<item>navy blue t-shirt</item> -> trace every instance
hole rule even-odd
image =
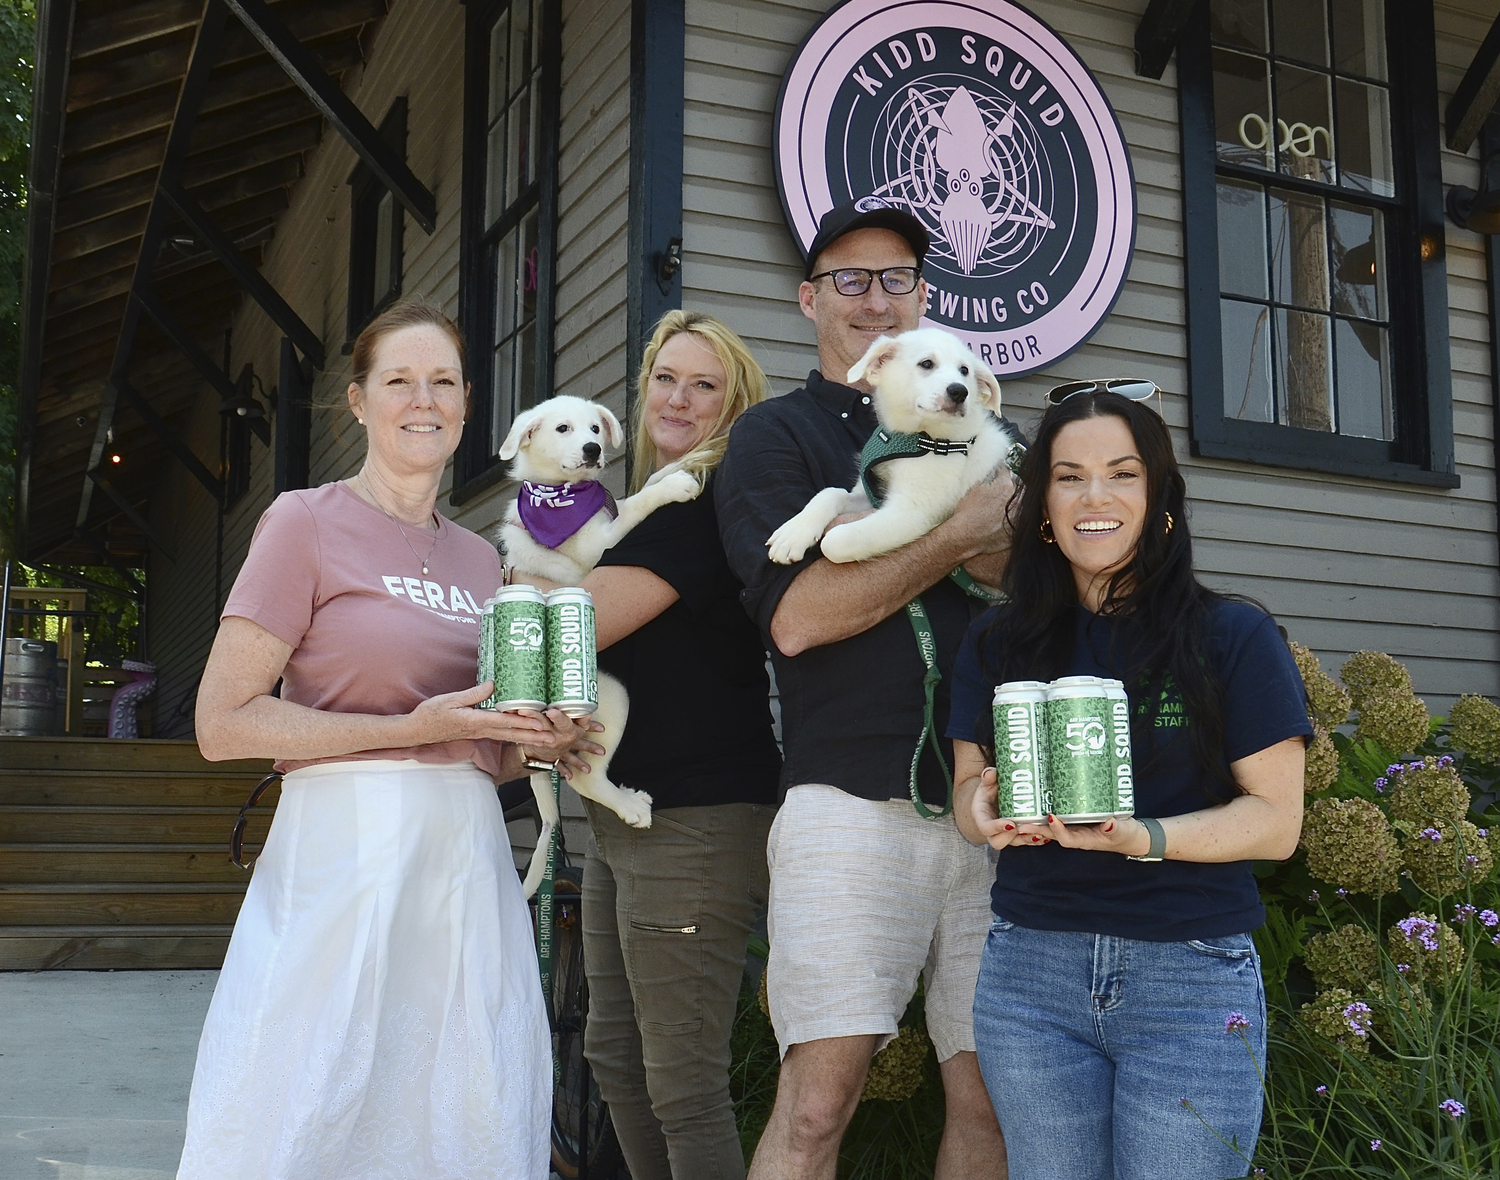
[[[1260,927],[1265,915],[1250,862],[1201,863],[1173,860],[1144,864],[1116,854],[1050,845],[1008,848],[999,860],[991,907],[1000,918],[1036,929],[1095,933],[1153,941],[1180,941],[1238,934]],[[1292,656],[1271,617],[1251,604],[1221,601],[1213,610],[1209,650],[1225,694],[1223,767],[1287,739],[1311,734],[1302,681]],[[1199,767],[1185,727],[1190,723],[1169,685],[1154,709],[1148,749],[1134,749],[1136,814],[1160,818],[1201,810],[1224,798],[1228,786],[1214,782]],[[994,616],[993,608],[971,625],[955,667],[948,736],[986,746],[993,745],[993,679],[982,671],[978,638]],[[1094,614],[1079,606],[1073,655],[1062,674],[1119,678],[1130,638],[1126,621]],[[1139,715],[1144,703],[1132,698],[1132,714]]]

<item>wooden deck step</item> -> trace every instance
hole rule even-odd
[[[212,844],[132,844],[106,843],[83,845],[67,843],[0,844],[0,882],[19,884],[40,883],[167,883],[222,882],[246,886],[249,874],[230,862],[227,835]],[[259,852],[259,843],[245,842],[246,859]]]
[[[85,969],[191,969],[220,967],[250,874],[229,863],[229,840],[240,805],[270,766],[260,761],[207,762],[192,742],[63,738],[0,738],[0,970]],[[245,853],[258,854],[273,817],[278,792],[272,789],[250,815],[245,834]]]
[[[77,926],[33,927],[0,927],[0,970],[31,971],[62,968],[84,970],[140,969],[216,969],[222,965],[232,928],[228,925],[213,927],[188,925],[126,928]]]

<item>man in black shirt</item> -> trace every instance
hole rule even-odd
[[[826,214],[813,243],[798,302],[816,327],[820,363],[803,388],[747,410],[733,429],[715,488],[721,534],[730,564],[746,588],[741,598],[772,652],[782,702],[786,797],[771,836],[769,999],[783,1058],[776,1103],[750,1169],[753,1180],[833,1178],[841,1136],[860,1097],[872,1055],[889,1040],[925,968],[927,1023],[940,1061],[948,1116],[935,1168],[938,1180],[1006,1176],[1003,1143],[974,1053],[971,1000],[988,923],[994,856],[968,845],[949,818],[921,819],[911,795],[911,760],[923,728],[924,666],[904,605],[920,594],[930,620],[943,680],[936,692],[937,733],[946,732],[949,676],[967,624],[979,606],[946,576],[961,564],[979,583],[998,583],[1008,545],[1005,509],[1013,487],[1007,470],[970,491],[948,521],[901,549],[867,561],[834,565],[814,550],[790,567],[770,563],[765,540],[823,487],[853,485],[860,451],[877,424],[868,387],[839,384],[876,338],[917,328],[928,296],[920,271],[928,234],[909,212],[868,197]],[[948,794],[942,771],[929,750],[918,762],[919,793],[930,810],[940,810]]]

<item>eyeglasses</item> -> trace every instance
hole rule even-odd
[[[1162,391],[1155,383],[1148,380],[1119,378],[1121,379],[1099,379],[1068,382],[1054,387],[1046,394],[1046,401],[1053,406],[1058,405],[1078,393],[1111,392],[1132,401],[1143,401],[1155,394],[1158,399],[1158,410],[1160,414],[1160,398]]]
[[[823,277],[832,277],[835,289],[842,295],[853,297],[865,294],[877,277],[885,292],[892,295],[903,295],[914,291],[920,277],[920,267],[900,266],[874,271],[864,268],[850,268],[818,273],[809,277],[811,282]]]

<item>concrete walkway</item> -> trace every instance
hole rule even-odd
[[[0,1177],[4,1180],[173,1180],[183,1142],[186,1108],[198,1040],[218,972],[119,971],[101,972],[54,971],[35,973],[0,973]]]

